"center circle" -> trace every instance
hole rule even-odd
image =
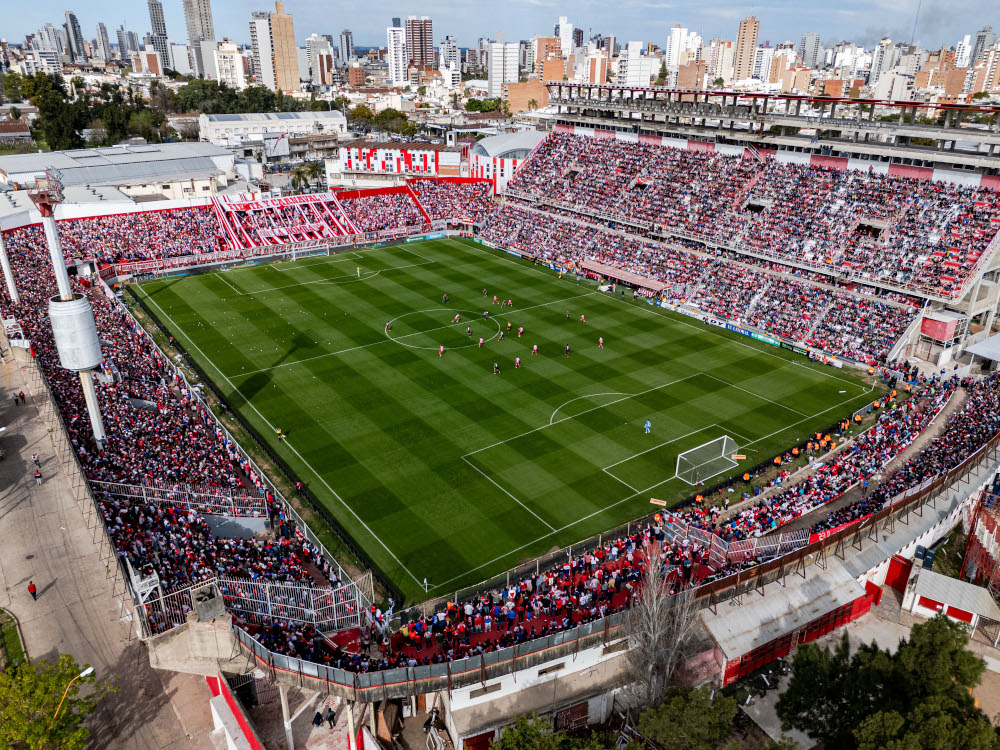
[[[423,310],[412,311],[391,319],[388,324],[389,328],[395,322],[414,315],[447,312],[454,314],[470,315],[469,319],[456,323],[448,322],[436,328],[425,331],[417,331],[401,336],[393,336],[389,331],[385,332],[386,337],[394,342],[407,347],[420,350],[438,351],[440,345],[428,346],[421,346],[408,343],[403,339],[420,335],[428,335],[436,331],[462,326],[470,326],[472,322],[477,321],[482,318],[482,311],[478,312],[464,309],[446,308],[432,308]],[[468,342],[460,345],[446,346],[446,350],[466,348],[478,345],[478,339],[470,337]],[[499,334],[501,330],[501,324],[492,314],[488,320],[496,324],[498,330],[489,338],[484,340],[484,344],[494,340]]]

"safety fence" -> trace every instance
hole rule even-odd
[[[265,497],[240,494],[207,493],[183,486],[134,485],[116,482],[92,481],[91,486],[97,492],[111,497],[177,507],[209,514],[237,517],[263,518],[268,519],[268,509]]]
[[[335,587],[313,587],[229,577],[213,577],[177,590],[148,598],[139,608],[140,621],[145,637],[158,635],[185,624],[189,613],[195,610],[197,595],[202,592],[216,590],[221,594],[226,610],[241,621],[261,625],[268,625],[279,619],[311,624],[320,632],[333,632],[369,625],[369,599],[362,590],[364,582],[351,582]]]
[[[558,646],[579,644],[589,636],[602,635],[604,644],[625,634],[621,629],[628,613],[618,612],[601,619],[501,650],[444,663],[360,674],[269,651],[241,627],[234,628],[241,649],[253,656],[258,665],[269,670],[272,680],[287,678],[303,683],[303,677],[326,682],[328,689],[339,688],[364,702],[424,693],[485,680],[487,669],[492,676],[519,670],[518,660],[535,653],[540,656],[522,662],[523,666],[533,666],[544,660],[543,652]],[[854,550],[862,551],[869,542],[878,543],[880,537],[894,532],[897,524],[908,526],[924,516],[925,505],[937,509],[938,503],[949,500],[945,495],[971,481],[971,475],[986,466],[995,466],[1000,454],[1000,436],[995,436],[954,469],[936,478],[916,493],[907,495],[861,521],[839,529],[821,540],[809,543],[770,561],[700,585],[675,596],[674,600],[693,598],[697,608],[717,611],[718,605],[730,601],[740,602],[742,597],[753,592],[763,596],[765,586],[793,575],[807,576],[806,569],[815,566],[825,570],[833,556],[844,560]]]

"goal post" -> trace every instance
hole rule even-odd
[[[701,483],[730,469],[735,468],[739,464],[731,457],[738,451],[738,446],[735,440],[727,435],[713,440],[681,453],[677,457],[675,477],[691,485]]]

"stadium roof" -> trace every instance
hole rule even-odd
[[[209,143],[192,142],[120,146],[18,155],[0,156],[0,178],[8,182],[30,182],[48,170],[53,170],[64,186],[79,185],[99,185],[140,184],[171,178],[190,178],[223,174],[219,159],[231,162],[233,158],[231,151]]]
[[[346,119],[343,113],[338,110],[328,111],[288,112],[265,113],[219,114],[206,114],[200,115],[209,122],[241,122],[267,120],[280,121]]]
[[[965,348],[965,352],[994,361],[1000,361],[1000,334],[997,334]]]
[[[915,594],[919,597],[925,597],[934,601],[956,607],[965,611],[980,615],[996,621],[1000,621],[1000,608],[994,600],[988,589],[929,570],[920,569],[915,576]]]
[[[828,570],[818,573],[814,569],[804,579],[796,575],[788,575],[784,586],[779,582],[767,584],[765,596],[745,595],[742,606],[718,608],[718,615],[707,609],[699,613],[706,628],[728,660],[736,659],[774,640],[805,626],[814,620],[851,602],[864,595],[866,591],[847,571],[835,556],[827,559]]]
[[[473,150],[474,154],[483,155],[495,158],[503,158],[514,152],[524,152],[524,156],[531,152],[545,137],[545,133],[532,130],[524,130],[516,132],[485,138],[477,143]],[[515,158],[523,158],[521,155]]]

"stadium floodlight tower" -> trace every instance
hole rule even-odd
[[[89,300],[85,295],[72,292],[54,216],[54,208],[62,200],[58,179],[48,171],[45,177],[37,179],[33,190],[29,193],[40,213],[59,294],[50,298],[48,310],[53,332],[53,337],[62,367],[78,372],[95,439],[102,447],[107,439],[101,415],[92,371],[100,365],[103,359],[94,316]]]

